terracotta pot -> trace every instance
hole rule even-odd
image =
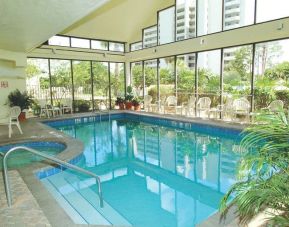
[[[140,111],[141,110],[141,106],[139,105],[135,105],[134,108],[135,111]]]
[[[26,120],[26,113],[25,112],[21,112],[18,118],[19,121],[22,122]]]
[[[122,110],[126,109],[125,108],[124,103],[120,103],[119,105],[119,109]]]
[[[125,104],[126,110],[131,110],[133,105],[132,102],[126,102]]]

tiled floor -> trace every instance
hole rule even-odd
[[[0,221],[0,226],[14,227],[29,226],[34,227],[32,226],[39,227],[49,227],[51,226],[49,222],[37,202],[16,170],[12,170],[14,171],[9,171],[9,182],[11,183],[12,207],[8,207],[6,198],[5,193],[4,184],[2,174],[0,174]]]

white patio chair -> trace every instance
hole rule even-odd
[[[53,115],[53,109],[47,105],[47,104],[46,100],[42,99],[38,100],[38,102],[40,106],[40,119],[43,115],[43,114],[49,118],[50,118],[50,111]]]
[[[23,134],[18,118],[21,112],[21,108],[19,106],[15,106],[10,109],[10,113],[8,117],[3,119],[0,119],[0,125],[8,125],[8,130],[9,138],[11,138],[11,134],[13,133],[12,126],[12,125],[16,125],[20,133]]]
[[[204,112],[207,116],[208,117],[210,109],[211,103],[211,99],[208,97],[201,97],[198,101],[196,107],[197,112],[199,117],[201,117],[201,112]]]
[[[190,116],[195,115],[195,110],[196,98],[195,96],[191,96],[188,101],[189,102],[186,102],[182,103],[182,114],[184,109],[186,116]]]
[[[68,98],[69,99],[63,99],[61,105],[62,103],[61,108],[62,115],[63,113],[64,115],[65,111],[69,111],[72,115],[73,111],[73,104],[72,99]]]
[[[237,120],[237,115],[244,115],[247,121],[249,121],[250,115],[250,102],[245,98],[241,98],[233,101],[233,111],[234,119]]]
[[[167,113],[172,112],[176,114],[177,114],[177,110],[182,107],[180,106],[178,106],[177,103],[177,97],[175,96],[168,96],[166,100],[163,108],[164,110],[165,115]]]
[[[284,102],[281,100],[275,100],[271,102],[267,108],[263,108],[266,110],[266,109],[270,112],[274,113],[282,111],[284,107]]]
[[[152,100],[152,96],[148,95],[145,95],[144,98],[144,110],[150,112],[152,109],[152,105],[151,107],[152,103],[151,105]]]

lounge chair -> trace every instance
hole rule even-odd
[[[151,105],[152,100],[152,96],[148,95],[145,95],[144,98],[144,110],[149,112],[152,111],[152,103]]]
[[[168,96],[166,100],[163,108],[164,110],[165,115],[167,113],[172,113],[172,112],[176,114],[177,114],[177,110],[181,108],[181,106],[178,106],[177,103],[177,97],[175,96]]]
[[[184,109],[185,112],[185,115],[188,116],[196,115],[195,114],[195,108],[196,102],[196,98],[195,96],[191,96],[188,101],[189,102],[186,102],[182,103],[182,114]]]
[[[10,113],[8,117],[3,119],[0,119],[0,125],[8,125],[8,130],[9,138],[11,138],[11,134],[13,133],[12,126],[12,125],[16,125],[20,133],[23,134],[18,118],[21,112],[21,108],[19,106],[15,106],[10,109]]]
[[[241,98],[233,101],[233,110],[234,120],[237,120],[237,116],[240,115],[244,115],[247,121],[249,121],[250,115],[250,102],[245,98]]]
[[[211,99],[208,97],[203,97],[199,99],[196,106],[197,113],[199,117],[201,117],[201,113],[204,112],[207,116],[208,117],[210,109],[211,103]]]

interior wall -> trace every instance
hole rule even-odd
[[[26,89],[25,72],[25,66],[21,66],[17,67],[13,61],[1,60],[0,61],[0,118],[2,118],[6,116],[8,112],[9,108],[6,104],[7,102],[7,98],[10,92],[15,90],[16,89],[23,91]]]

